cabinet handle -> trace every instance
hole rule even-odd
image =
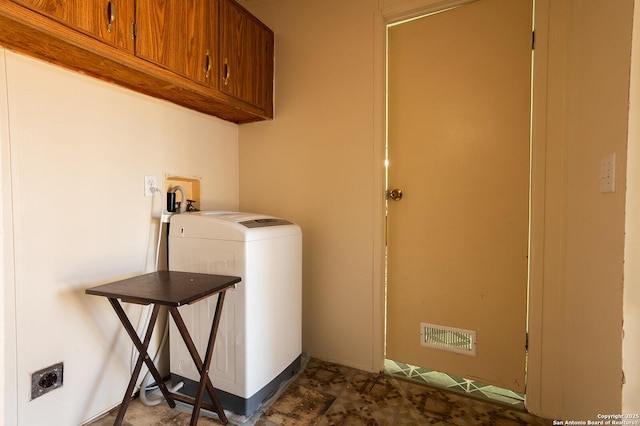
[[[205,77],[207,80],[210,76],[210,71],[212,66],[211,55],[210,57],[210,52],[207,48],[206,55],[206,60]]]
[[[223,72],[224,78],[223,76],[225,86],[228,85],[228,81],[230,76],[230,69],[227,58],[225,58],[224,63],[224,74]]]
[[[112,31],[112,25],[115,20],[115,6],[110,0],[107,4],[107,30],[110,34]]]

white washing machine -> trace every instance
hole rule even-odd
[[[227,290],[209,374],[225,409],[246,416],[254,412],[279,384],[299,371],[302,350],[301,315],[301,254],[302,236],[300,227],[286,220],[257,214],[230,212],[195,212],[171,216],[168,241],[169,270],[239,276],[243,279],[235,288]],[[185,382],[181,392],[193,396],[196,391],[199,375],[173,321],[170,323],[170,368],[172,383]],[[205,352],[217,300],[217,296],[178,308],[200,354]]]

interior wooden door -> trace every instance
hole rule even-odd
[[[525,388],[525,359],[528,271],[528,257],[532,32],[532,0],[480,0],[462,6],[388,28],[388,171],[389,189],[402,189],[402,199],[388,201],[387,358],[523,392]]]

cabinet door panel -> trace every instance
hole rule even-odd
[[[216,69],[214,61],[214,53],[210,47],[211,41],[211,30],[214,20],[213,13],[216,9],[210,5],[211,1],[201,0],[138,0],[136,6],[136,24],[137,28],[136,47],[136,55],[147,60],[206,85],[210,84],[212,71]]]
[[[94,1],[78,0],[12,0],[15,2],[44,15],[55,19],[73,28],[93,36],[109,44],[128,50],[133,51],[133,40],[131,27],[133,20],[134,4],[132,0],[98,0]]]
[[[219,87],[221,91],[261,108],[266,108],[271,101],[273,38],[273,33],[259,21],[242,8],[233,0],[221,0],[220,7],[220,49],[221,73]]]

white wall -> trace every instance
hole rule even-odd
[[[0,365],[5,366],[6,365],[5,349],[6,351],[5,337],[8,325],[6,320],[5,311],[5,286],[7,281],[5,273],[7,260],[5,254],[5,247],[7,240],[5,229],[5,212],[8,208],[5,196],[5,178],[6,168],[4,165],[6,156],[5,147],[5,141],[8,141],[8,116],[4,113],[7,109],[6,104],[6,85],[0,83],[0,317],[3,325],[0,331]],[[5,390],[5,368],[0,368],[0,395],[6,395]],[[4,54],[0,54],[0,82],[5,81],[5,58]],[[5,419],[5,398],[0,398],[0,419]]]
[[[165,172],[202,177],[203,209],[238,209],[237,150],[238,126],[4,50],[0,50],[0,65],[6,64],[0,75],[0,108],[0,138],[2,142],[5,290],[4,320],[6,335],[6,355],[5,424],[60,424],[68,425],[79,424],[116,405],[121,401],[129,375],[131,345],[106,299],[83,294],[86,288],[113,280],[134,275],[151,269],[158,220],[152,218],[152,209],[164,203],[164,199],[143,197],[143,176],[154,173],[162,182]],[[60,361],[64,361],[64,386],[30,402],[30,373]],[[136,305],[126,308],[136,324],[140,310]]]

